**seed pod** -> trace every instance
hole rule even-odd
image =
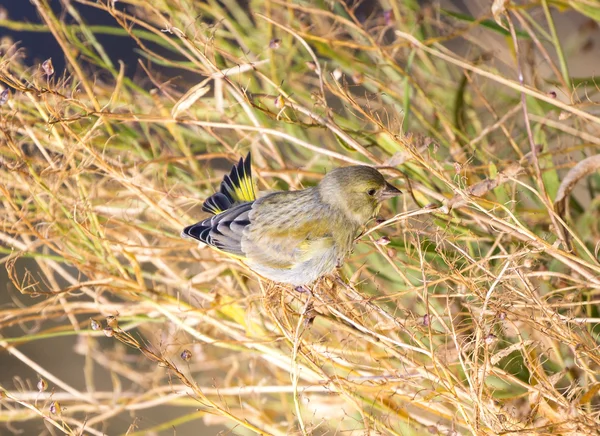
[[[41,66],[42,69],[44,73],[45,74],[49,77],[53,75],[54,73],[54,69],[51,58],[49,58],[43,62]]]
[[[189,350],[188,349],[184,349],[181,353],[180,355],[181,359],[187,362],[188,362],[191,360],[192,356],[192,352]]]
[[[44,379],[40,378],[37,384],[38,391],[41,393],[42,392],[46,391],[48,387],[48,385],[46,381]]]

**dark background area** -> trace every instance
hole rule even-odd
[[[16,31],[0,27],[0,37],[8,36],[19,43],[19,47],[25,50],[27,57],[27,64],[34,65],[38,64],[51,57],[57,75],[61,75],[65,67],[65,60],[59,45],[49,32]],[[116,36],[97,34],[96,36],[112,60],[122,60],[133,59],[137,60],[138,56],[135,52],[136,46],[132,39]],[[20,21],[30,23],[41,24],[42,21],[32,3],[27,0],[0,0],[0,10],[4,10],[8,18],[14,21]],[[109,14],[102,12],[95,8],[79,4],[74,5],[85,23],[92,25],[100,25],[115,26],[115,21]],[[51,1],[50,5],[57,16],[62,17],[62,7],[59,1]],[[125,62],[126,74],[130,76],[134,74],[137,62]],[[65,15],[65,22],[72,24],[78,24],[70,16]],[[115,8],[125,9],[124,5],[116,3]]]

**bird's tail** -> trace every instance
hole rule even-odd
[[[256,197],[252,176],[251,167],[251,153],[248,154],[245,159],[241,158],[236,166],[234,165],[229,175],[225,175],[221,183],[220,191],[211,196],[203,202],[202,210],[210,213],[216,215],[228,209],[235,204],[254,201]]]

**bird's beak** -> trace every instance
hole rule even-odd
[[[392,185],[386,182],[385,189],[381,192],[380,196],[380,200],[382,201],[399,195],[403,193],[398,189]]]

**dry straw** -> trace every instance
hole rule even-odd
[[[35,65],[11,40],[2,40],[0,67],[0,258],[9,278],[0,315],[2,376],[0,418],[5,428],[53,434],[176,434],[200,434],[199,425],[214,425],[205,434],[377,434],[394,435],[599,434],[599,324],[600,266],[599,89],[593,78],[579,77],[568,68],[581,55],[598,71],[597,33],[600,10],[594,1],[470,2],[466,10],[406,2],[321,2],[253,1],[245,8],[232,1],[64,1],[59,12],[44,0],[31,0],[40,15],[40,25],[2,18],[1,28],[39,32],[58,43],[67,68],[58,71],[58,58]],[[237,262],[178,238],[182,227],[201,218],[200,202],[214,191],[227,167],[252,149],[259,189],[294,189],[315,184],[328,168],[359,162],[377,166],[408,194],[384,207],[379,221],[371,223],[339,276],[324,279],[308,294],[262,281]],[[105,36],[136,44],[129,59],[114,60]],[[582,24],[570,32],[560,32],[558,7]],[[89,25],[81,15],[83,9],[111,18],[111,25]],[[66,351],[53,346],[60,339],[70,341]],[[56,359],[69,367],[68,375],[57,368]]]

